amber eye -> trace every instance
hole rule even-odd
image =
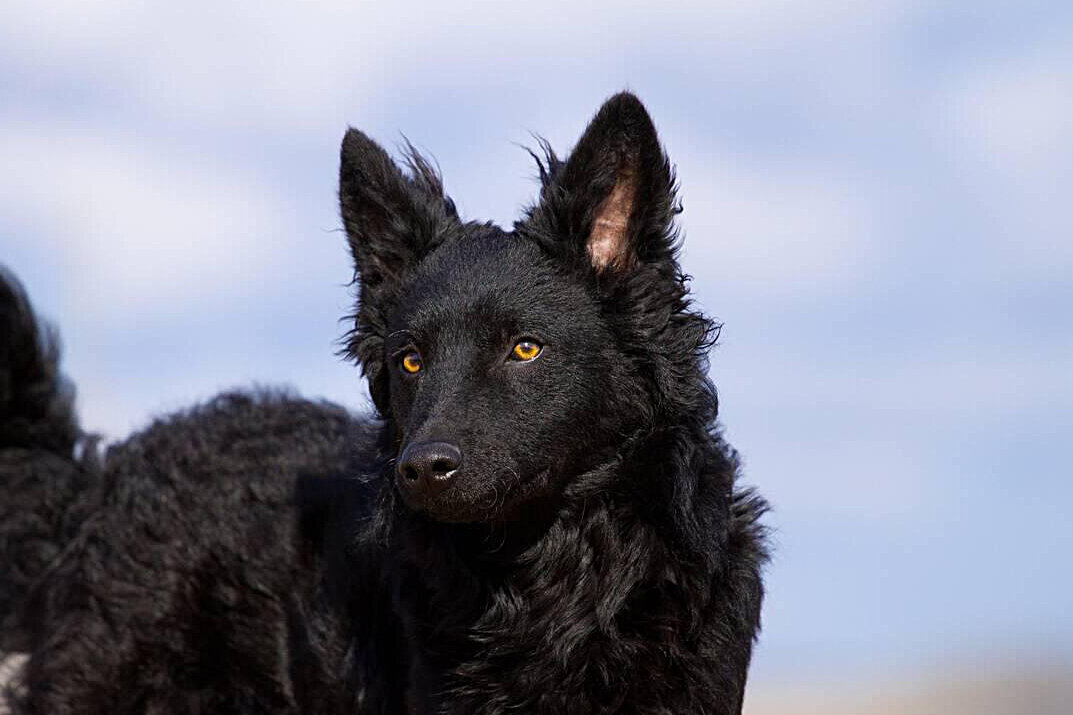
[[[423,364],[420,354],[415,351],[410,351],[404,355],[400,363],[404,371],[410,374],[416,374],[422,370]]]
[[[521,340],[513,347],[510,358],[513,360],[526,362],[534,359],[540,355],[542,351],[542,347],[540,344],[530,340]]]

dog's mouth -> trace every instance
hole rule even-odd
[[[550,469],[543,469],[531,478],[523,478],[514,468],[500,468],[491,474],[480,474],[459,468],[442,488],[424,491],[415,489],[404,481],[407,477],[401,474],[396,474],[396,486],[405,504],[411,511],[423,514],[439,522],[453,524],[488,522],[513,521],[525,513],[530,502],[544,501],[547,496],[546,485],[550,483]]]

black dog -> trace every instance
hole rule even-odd
[[[0,292],[0,462],[6,648],[29,651],[30,659],[10,694],[16,713],[738,713],[760,612],[764,501],[736,485],[737,459],[716,430],[717,399],[706,372],[714,325],[689,307],[686,282],[676,261],[675,180],[650,119],[637,98],[621,93],[604,104],[566,162],[544,147],[540,199],[508,233],[491,224],[461,221],[431,166],[411,149],[405,175],[378,145],[354,129],[343,139],[340,206],[356,268],[359,298],[346,350],[367,376],[378,419],[362,423],[338,408],[279,394],[234,394],[156,424],[99,457],[77,428],[55,367],[56,354],[12,280]]]

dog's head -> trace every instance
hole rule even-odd
[[[652,430],[675,428],[674,415],[686,409],[706,420],[714,416],[714,398],[704,374],[704,357],[713,325],[687,308],[685,281],[676,262],[675,180],[648,114],[635,96],[623,93],[605,102],[566,161],[560,161],[548,147],[539,161],[541,196],[509,233],[491,224],[461,221],[436,172],[412,149],[404,173],[380,146],[351,128],[343,140],[340,179],[341,212],[355,263],[360,296],[347,349],[367,375],[373,400],[395,439],[394,484],[409,507],[444,522],[509,520],[525,505],[554,498],[568,480],[617,459],[632,460],[631,447]]]

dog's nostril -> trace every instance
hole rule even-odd
[[[419,474],[416,468],[410,465],[403,465],[401,469],[402,474],[404,478],[408,480],[415,481],[419,478]]]
[[[432,465],[432,470],[435,475],[443,475],[452,471],[457,468],[457,464],[448,458],[444,458],[435,460]]]

